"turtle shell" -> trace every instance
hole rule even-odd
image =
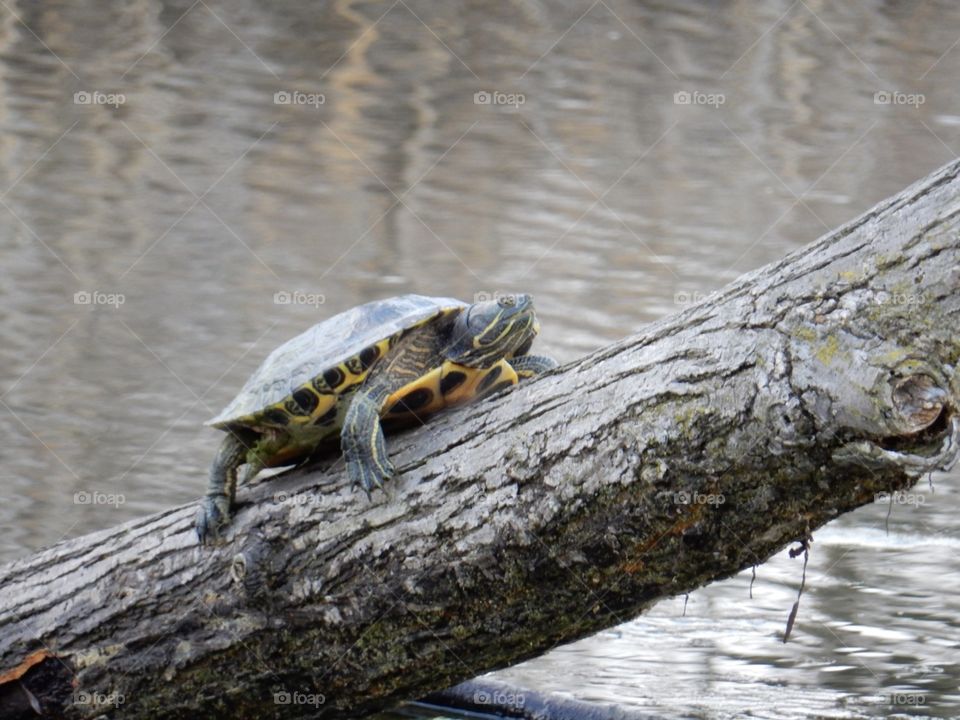
[[[237,396],[215,417],[207,421],[207,425],[223,429],[239,425],[285,425],[289,420],[280,408],[284,407],[316,422],[327,407],[336,408],[335,397],[356,387],[372,365],[404,331],[420,326],[442,315],[459,312],[467,305],[459,300],[410,294],[368,303],[343,312],[314,326],[275,349],[247,381]],[[318,396],[331,400],[317,409]],[[277,422],[271,422],[271,413],[275,414]]]

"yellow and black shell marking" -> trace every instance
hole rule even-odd
[[[389,351],[406,332],[438,320],[456,316],[466,305],[455,299],[406,295],[353,308],[311,328],[273,351],[230,404],[207,424],[224,430],[245,427],[261,430],[284,430],[293,438],[309,444],[339,431],[350,395],[361,385],[371,370]],[[402,397],[411,403],[429,391],[441,398],[445,397],[439,385],[444,368],[432,368],[426,375],[395,393],[398,400]],[[456,370],[452,368],[445,373],[457,380]],[[451,394],[451,398],[460,398],[464,393],[460,390]],[[419,396],[406,397],[417,390],[423,390]],[[430,408],[437,405],[431,394]],[[478,385],[475,378],[466,387]],[[470,370],[469,377],[473,378],[475,371]]]
[[[394,418],[410,414],[424,416],[447,407],[458,406],[518,383],[518,376],[507,360],[501,360],[492,366],[484,369],[467,367],[447,360],[440,367],[432,369],[421,377],[397,390],[389,396],[384,404],[382,416],[386,418]]]
[[[266,408],[258,414],[248,417],[244,423],[252,425],[261,423],[294,431],[299,427],[329,427],[333,432],[338,425],[338,406],[341,399],[353,391],[362,383],[377,360],[385,355],[400,337],[399,333],[373,344],[339,364],[325,370],[319,375],[295,389],[286,398]]]

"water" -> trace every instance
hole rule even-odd
[[[6,439],[0,454],[0,560],[199,496],[219,434],[200,425],[223,406],[269,349],[321,318],[369,299],[407,291],[472,298],[476,293],[521,290],[535,294],[543,323],[542,349],[565,361],[609,343],[813,239],[953,158],[960,146],[958,6],[945,2],[663,2],[360,3],[347,0],[311,5],[213,1],[196,4],[12,3],[0,10],[0,220],[0,431]],[[864,508],[817,533],[794,639],[786,647],[778,640],[800,579],[800,561],[781,556],[761,568],[749,600],[749,574],[700,590],[688,598],[666,601],[635,621],[499,675],[519,683],[654,710],[667,718],[960,716],[958,645],[956,475],[937,477],[922,506],[895,506],[887,535],[884,507]]]

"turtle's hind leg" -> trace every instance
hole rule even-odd
[[[256,442],[258,435],[252,431],[229,431],[222,442],[211,466],[208,490],[196,520],[196,530],[201,542],[205,544],[217,540],[221,529],[229,523],[236,491],[238,467],[247,462],[248,451]]]
[[[527,379],[557,367],[558,365],[557,361],[547,356],[525,355],[512,358],[508,361],[521,380]]]

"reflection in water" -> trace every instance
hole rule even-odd
[[[538,297],[545,351],[567,360],[611,342],[828,231],[951,158],[960,146],[955,29],[960,10],[947,2],[791,3],[696,2],[504,3],[368,3],[337,0],[319,6],[287,3],[14,3],[0,14],[0,214],[5,223],[0,246],[0,430],[4,435],[0,556],[11,560],[46,544],[198,497],[218,438],[200,424],[220,409],[269,349],[322,318],[369,299],[409,291],[469,298],[481,291],[524,290]],[[682,599],[663,603],[640,619],[502,674],[520,682],[648,708],[667,717],[874,717],[902,712],[947,717],[959,714],[957,600],[938,579],[958,572],[950,476],[923,507],[895,507],[889,536],[882,531],[885,508],[867,508],[817,534],[808,586],[792,643],[778,642],[798,581],[799,565],[783,556],[762,567],[750,601],[744,576],[697,592],[682,617]],[[275,304],[274,294],[300,290],[324,296],[321,304]],[[92,492],[123,494],[123,505],[82,502]],[[923,698],[921,710],[889,701]],[[314,101],[275,103],[281,93]]]

